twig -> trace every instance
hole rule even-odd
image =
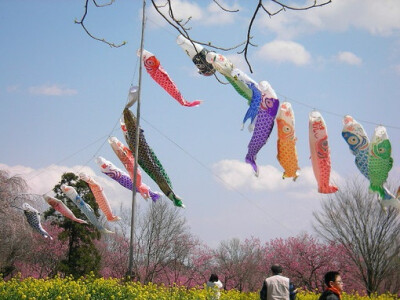
[[[239,9],[233,10],[229,10],[223,7],[217,0],[213,0],[213,2],[217,5],[223,10],[227,12],[239,12]]]
[[[214,77],[216,78],[218,82],[224,85],[228,85],[229,83],[230,82],[225,82],[220,79],[217,75],[218,74],[214,73]]]
[[[109,3],[101,4],[103,5],[97,4],[96,0],[93,0],[93,4],[94,3],[96,7],[103,7],[107,6],[112,5],[115,0],[111,0]]]
[[[247,56],[248,52],[248,47],[249,45],[254,46],[256,45],[251,44],[250,39],[251,41],[251,32],[252,26],[260,8],[260,7],[264,6],[262,4],[262,0],[259,0],[259,2],[256,8],[250,21],[250,22],[247,33],[247,38],[244,49],[242,51],[238,52],[239,54],[244,52],[244,56],[247,64],[251,73],[253,73],[252,68]]]
[[[332,2],[332,0],[326,0],[323,2],[319,4],[317,2],[319,1],[315,0],[314,0],[314,4],[304,7],[295,7],[289,6],[285,4],[281,3],[281,1],[274,0],[270,0],[273,2],[281,6],[284,8],[291,10],[306,10],[317,7],[321,7],[328,4]]]
[[[111,47],[117,48],[125,45],[127,43],[124,41],[120,44],[117,45],[108,41],[104,39],[98,38],[91,34],[84,24],[84,21],[87,15],[88,11],[88,4],[89,0],[85,0],[84,11],[84,13],[80,21],[75,20],[75,24],[77,24],[81,25],[85,32],[93,39],[104,43],[110,46]],[[104,7],[110,5],[115,1],[113,0],[112,0],[108,3],[101,5],[97,4],[96,0],[92,0],[96,7]]]

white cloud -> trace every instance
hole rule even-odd
[[[362,59],[355,55],[354,53],[346,51],[342,51],[344,52],[339,52],[336,57],[336,59],[340,62],[345,63],[351,65],[357,65],[357,66],[362,64]]]
[[[245,70],[248,70],[248,66],[245,60],[243,55],[235,54],[231,54],[229,55],[225,55],[225,57],[229,59],[234,65],[237,68],[246,72]]]
[[[396,74],[400,75],[400,64],[396,65],[393,67],[395,72],[396,72]]]
[[[14,85],[10,86],[7,86],[6,89],[8,93],[13,93],[18,92],[20,88],[19,85]]]
[[[241,189],[245,187],[258,191],[262,191],[266,190],[271,191],[275,191],[290,188],[292,184],[292,180],[290,179],[282,180],[282,171],[270,165],[263,166],[259,166],[259,177],[255,176],[250,165],[237,160],[223,160],[213,164],[213,171],[222,179],[222,183],[229,189]],[[311,183],[307,177],[307,180],[298,185],[307,186]]]
[[[218,6],[215,2],[212,2],[207,8],[207,16],[204,24],[207,25],[222,25],[231,24],[235,22],[235,17],[236,17],[238,13],[225,11]],[[218,1],[219,4],[225,9],[232,11],[237,10],[241,10],[242,8],[237,4],[236,3],[232,5],[227,4],[222,1]]]
[[[237,160],[221,160],[213,165],[213,170],[222,181],[223,185],[228,189],[241,190],[245,188],[256,192],[269,191],[273,192],[284,191],[296,196],[296,198],[303,198],[314,197],[318,194],[317,189],[317,183],[311,166],[302,167],[300,171],[300,175],[295,182],[290,178],[282,179],[283,170],[278,169],[271,165],[259,166],[259,177],[255,176],[250,165]],[[339,174],[333,170],[331,170],[331,184],[340,185],[344,183],[343,180]]]
[[[308,34],[319,31],[343,31],[352,27],[361,29],[375,35],[391,35],[400,30],[400,4],[398,0],[384,0],[380,1],[370,0],[348,0],[346,1],[335,1],[325,6],[304,11],[288,11],[282,12],[270,18],[259,18],[257,23],[259,27],[268,29],[277,34],[279,38],[284,38],[289,39],[304,34]]]
[[[29,88],[29,93],[36,95],[57,96],[66,96],[73,95],[77,94],[77,91],[73,89],[64,88],[58,85],[54,84],[53,85],[49,85],[35,86]]]
[[[181,19],[184,23],[190,16],[189,27],[191,22],[198,22],[195,26],[209,26],[233,24],[240,13],[230,12],[229,11],[242,10],[238,3],[229,4],[222,1],[217,1],[221,6],[228,11],[225,11],[219,7],[216,3],[212,2],[205,8],[203,8],[193,1],[175,0],[172,4],[175,19]],[[148,19],[151,21],[149,26],[156,27],[160,27],[168,25],[165,21],[153,7],[148,12]],[[164,6],[165,2],[161,0],[155,2],[160,5],[159,10],[168,17],[169,15],[167,6]]]
[[[264,60],[278,62],[278,63],[285,62],[290,62],[300,66],[308,64],[311,60],[311,56],[309,52],[300,44],[290,41],[276,40],[262,46],[260,50],[256,54],[257,57]]]

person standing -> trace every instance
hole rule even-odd
[[[260,292],[260,300],[295,300],[296,295],[297,291],[295,290],[294,286],[290,281],[290,279],[282,275],[282,268],[279,264],[275,264],[271,266],[272,275],[264,280],[262,288]]]
[[[341,294],[343,290],[343,283],[339,272],[335,271],[330,271],[325,274],[324,279],[324,280],[326,287],[325,291],[323,292],[319,298],[319,300],[340,300],[341,298]]]
[[[220,298],[220,289],[224,288],[223,287],[223,286],[217,275],[213,273],[210,277],[208,282],[206,283],[207,289],[213,289],[214,291],[213,295],[211,299],[214,300],[216,300]]]

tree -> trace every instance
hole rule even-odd
[[[315,0],[298,5],[287,5],[288,1],[268,0],[264,0],[254,1],[254,7],[252,16],[247,29],[247,34],[242,43],[229,47],[222,47],[208,41],[201,41],[193,39],[189,33],[192,28],[189,26],[192,17],[190,16],[184,19],[177,17],[176,11],[177,9],[173,0],[151,0],[152,6],[163,19],[175,30],[193,43],[201,44],[216,50],[227,51],[235,49],[240,49],[237,53],[243,54],[251,73],[252,73],[251,65],[247,57],[248,56],[249,46],[255,47],[257,46],[252,41],[252,28],[255,20],[260,14],[264,13],[265,16],[270,18],[285,11],[290,10],[302,11],[324,6],[332,2],[331,0]],[[126,42],[124,42],[117,44],[110,42],[103,38],[99,38],[89,32],[84,23],[88,13],[89,2],[92,2],[97,8],[109,6],[115,1],[111,0],[107,3],[100,5],[94,0],[84,0],[84,13],[80,21],[75,20],[75,23],[81,25],[85,32],[92,38],[113,47],[120,47],[126,44]],[[213,0],[214,3],[223,11],[227,13],[239,13],[240,9],[232,9],[228,8],[218,0]]]
[[[348,182],[346,186],[342,188],[322,204],[322,212],[314,212],[316,223],[314,226],[317,232],[328,241],[339,243],[343,246],[346,253],[350,257],[357,269],[359,275],[363,282],[368,295],[377,291],[381,284],[393,270],[399,258],[400,252],[400,220],[397,211],[393,208],[383,210],[376,199],[376,195],[370,194],[364,184],[357,180],[353,180]]]
[[[159,201],[155,203],[151,203],[142,211],[138,215],[135,234],[133,269],[135,275],[134,279],[143,283],[153,282],[170,285],[174,283],[188,285],[202,284],[205,280],[198,266],[204,267],[203,263],[209,258],[209,251],[203,247],[196,238],[191,235],[185,219],[181,216],[179,211],[176,207],[172,207],[169,201]],[[104,237],[97,245],[102,257],[102,267],[101,272],[102,276],[123,277],[127,271],[129,247],[129,221],[130,212],[121,209],[121,220],[115,227],[115,234]]]
[[[263,251],[259,240],[254,238],[248,239],[243,242],[236,238],[234,238],[228,241],[223,241],[215,252],[215,258],[218,265],[218,270],[225,289],[229,289],[234,288],[240,291],[251,291],[259,289],[263,279]]]
[[[59,267],[60,262],[65,258],[67,247],[67,243],[64,241],[60,241],[57,237],[62,230],[60,227],[48,224],[51,222],[44,222],[43,224],[47,231],[54,239],[50,241],[39,236],[39,237],[32,239],[28,249],[24,249],[26,256],[15,262],[16,270],[20,273],[23,278],[27,277],[42,278],[55,276]]]
[[[94,226],[77,223],[61,216],[51,207],[45,214],[45,218],[51,220],[52,224],[64,229],[58,236],[58,240],[66,241],[68,244],[66,259],[62,260],[59,265],[57,271],[61,272],[65,274],[70,274],[77,278],[90,272],[98,275],[101,257],[93,241],[100,239],[100,232]],[[98,206],[86,182],[81,180],[73,173],[64,173],[59,184],[56,185],[53,190],[57,198],[63,201],[72,211],[78,218],[85,218],[78,208],[70,201],[66,197],[62,192],[60,188],[62,184],[73,186],[84,201],[92,207],[97,217],[99,216],[98,211]]]
[[[0,218],[1,222],[0,231],[0,272],[4,277],[11,276],[16,269],[15,264],[16,260],[24,257],[31,241],[30,232],[25,225],[25,222],[21,222],[24,217],[19,205],[26,197],[20,193],[25,193],[27,189],[27,185],[24,179],[18,176],[10,176],[8,172],[0,169]]]
[[[181,271],[180,275],[179,282],[189,288],[197,286],[201,286],[208,281],[211,273],[215,273],[214,271],[217,267],[214,255],[214,251],[206,245],[202,244],[199,242],[191,251],[190,255],[187,260],[185,264],[185,268]]]
[[[284,239],[278,238],[266,243],[265,250],[265,261],[269,262],[266,272],[269,273],[270,266],[274,263],[278,263],[283,266],[284,275],[289,277],[296,286],[303,287],[309,290],[315,290],[324,291],[324,286],[323,277],[326,272],[332,270],[340,270],[347,277],[351,271],[353,264],[346,255],[342,246],[332,242],[326,243],[322,243],[315,238],[307,234],[301,234],[301,235]],[[351,286],[346,279],[346,287],[350,290],[357,289],[358,286],[353,284]]]
[[[143,213],[138,216],[138,220],[136,228],[134,250],[133,267],[136,280],[145,283],[158,281],[162,278],[173,283],[187,267],[188,261],[190,260],[191,250],[197,245],[198,241],[191,235],[185,219],[181,216],[178,209],[166,201],[159,201],[156,203],[151,203]],[[128,259],[128,251],[123,255],[122,247],[126,248],[128,239],[123,229],[115,239],[120,239],[119,246],[115,242],[111,241],[113,237],[108,238],[107,241],[113,243],[107,246],[108,250],[119,254],[117,260],[126,266]],[[121,220],[127,222],[126,217]],[[128,229],[122,226],[121,228]]]
[[[124,209],[122,205],[120,207],[120,221],[115,223],[114,228],[115,234],[109,235],[104,235],[101,240],[96,243],[97,248],[102,258],[101,261],[101,268],[100,273],[102,277],[108,277],[121,278],[126,275],[128,268],[128,264],[129,244],[130,240],[129,236],[130,230],[130,218],[131,212]]]

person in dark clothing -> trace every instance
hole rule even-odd
[[[343,283],[339,272],[335,271],[331,271],[326,273],[324,277],[324,281],[326,286],[326,290],[323,292],[319,298],[319,300],[339,300],[341,299],[341,295],[343,288]]]
[[[260,300],[295,300],[297,291],[296,291],[294,286],[289,279],[289,278],[282,276],[282,267],[275,264],[271,266],[272,276],[265,279],[263,283],[262,289],[260,291]]]

